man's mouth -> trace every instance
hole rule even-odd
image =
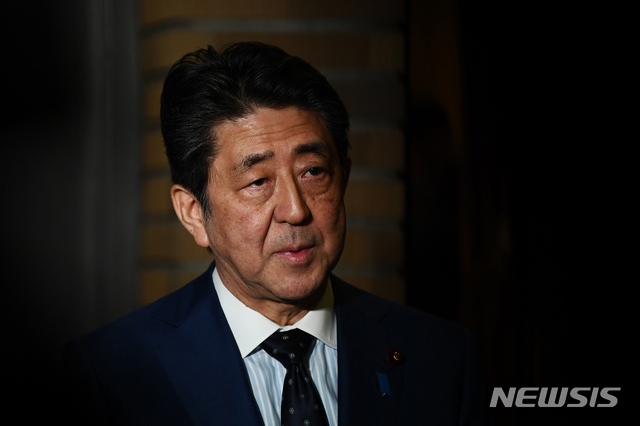
[[[306,262],[309,258],[313,249],[313,246],[290,246],[292,247],[287,247],[280,251],[276,252],[276,256],[291,263],[302,263]]]

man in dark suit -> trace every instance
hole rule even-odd
[[[176,214],[197,244],[211,250],[216,261],[201,277],[174,293],[70,344],[67,359],[74,378],[73,386],[87,424],[216,425],[299,424],[303,425],[484,424],[485,404],[484,387],[469,333],[462,328],[356,289],[331,274],[342,253],[346,222],[344,195],[350,171],[347,134],[349,124],[346,109],[327,80],[310,65],[274,47],[253,43],[240,43],[219,52],[210,47],[185,56],[170,69],[162,94],[162,130],[174,184],[170,193]]]

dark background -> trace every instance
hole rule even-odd
[[[11,2],[4,6],[0,29],[3,42],[1,80],[2,85],[0,138],[3,149],[0,157],[2,201],[1,224],[3,291],[0,307],[4,326],[2,381],[7,409],[22,423],[58,419],[59,399],[63,391],[58,372],[64,343],[134,309],[136,304],[137,227],[140,130],[140,95],[137,42],[138,33],[137,4],[126,0],[66,0],[62,2]]]
[[[452,158],[450,120],[436,100],[409,95],[408,149],[407,290],[409,304],[471,327],[476,336],[491,387],[622,387],[616,409],[493,409],[498,424],[614,424],[634,401],[629,378],[635,371],[631,307],[633,303],[631,290],[638,282],[634,261],[637,257],[635,159],[637,98],[631,80],[632,42],[630,12],[610,3],[596,7],[577,2],[533,3],[459,1],[458,8],[465,150],[462,160]],[[3,52],[2,172],[2,231],[5,292],[1,303],[5,327],[6,378],[14,404],[37,401],[42,410],[21,411],[25,417],[54,413],[59,384],[55,375],[61,341],[132,307],[103,288],[135,288],[136,231],[119,226],[136,220],[139,101],[136,96],[136,14],[121,4],[110,13],[121,15],[119,32],[103,37],[114,28],[113,15],[92,9],[97,2],[68,1],[64,7],[43,2],[39,7],[10,5],[3,21]],[[119,98],[129,99],[124,110]],[[426,151],[432,156],[412,155]]]
[[[447,117],[432,99],[411,98],[414,121],[409,124],[409,170],[421,179],[411,181],[408,227],[408,303],[469,326],[477,337],[486,362],[491,387],[619,387],[618,406],[612,409],[574,408],[492,409],[498,424],[616,424],[633,404],[635,392],[628,377],[636,374],[631,316],[633,288],[637,283],[637,243],[635,169],[634,148],[637,138],[633,125],[637,120],[635,84],[632,80],[632,27],[627,10],[611,3],[596,5],[574,2],[475,2],[459,1],[460,40],[466,151],[464,159],[432,173],[424,170],[424,158],[414,159],[429,143],[445,146],[451,136]],[[452,155],[434,149],[427,151],[446,160]]]

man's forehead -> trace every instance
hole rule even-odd
[[[323,122],[313,113],[292,108],[286,108],[281,110],[259,109],[255,113],[237,120],[222,123],[216,128],[217,150],[218,154],[226,154],[239,160],[245,158],[250,162],[253,158],[264,159],[271,157],[281,150],[294,155],[310,153],[317,154],[329,157],[334,148],[330,135]]]
[[[285,138],[288,136],[302,133],[315,131],[320,132],[326,132],[326,127],[323,122],[316,113],[291,107],[281,109],[259,108],[254,112],[248,115],[230,121],[226,121],[218,125],[218,133],[233,135],[237,139],[272,139]]]

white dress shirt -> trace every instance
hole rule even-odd
[[[337,330],[334,312],[334,299],[330,281],[323,297],[317,306],[296,323],[290,326],[282,327],[268,319],[260,313],[246,306],[231,293],[223,284],[216,267],[213,272],[213,282],[223,310],[247,369],[255,398],[266,426],[280,425],[280,409],[286,369],[282,364],[259,347],[262,342],[276,331],[298,328],[314,336],[317,340],[309,360],[309,371],[323,403],[331,426],[337,426]]]

